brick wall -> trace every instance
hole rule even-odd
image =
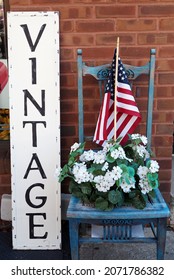
[[[156,48],[157,54],[155,85],[155,93],[153,123],[153,148],[161,167],[160,175],[161,185],[160,187],[167,201],[169,201],[171,184],[171,175],[172,163],[171,158],[172,152],[174,109],[174,49],[173,45],[174,41],[174,4],[173,0],[86,0],[10,0],[10,11],[60,11],[60,26],[61,92],[61,131],[62,163],[67,159],[69,148],[77,139],[78,135],[77,124],[78,120],[77,105],[77,79],[76,52],[77,48],[82,48],[84,59],[90,63],[110,62],[113,54],[113,50],[116,44],[116,37],[120,36],[120,55],[124,63],[132,63],[140,65],[149,59],[149,48]],[[86,112],[85,117],[86,130],[93,133],[98,112],[99,106],[98,98],[94,105],[93,99],[95,95],[97,99],[97,93],[92,80],[86,80],[85,103]],[[142,79],[138,82],[139,94],[137,101],[143,116],[144,115],[146,100],[144,94],[144,90],[147,86],[147,81]],[[143,124],[140,128],[141,133],[143,130]],[[87,96],[87,91],[92,94]],[[67,188],[62,188],[63,192]]]

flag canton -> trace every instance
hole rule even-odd
[[[112,93],[111,94],[111,98],[113,99],[114,98],[115,88],[115,76],[116,58],[116,51],[115,49],[114,57],[112,62],[112,66],[109,72],[108,79],[105,88],[105,93],[108,92]],[[119,83],[128,84],[129,84],[125,69],[119,56],[118,59],[118,75],[117,80]]]

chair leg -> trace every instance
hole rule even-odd
[[[159,218],[157,224],[157,259],[159,260],[163,260],[164,258],[165,249],[166,237],[167,221],[167,219],[165,218]]]
[[[71,256],[72,260],[78,260],[79,258],[79,223],[76,221],[70,219],[69,222],[69,228],[70,240]]]

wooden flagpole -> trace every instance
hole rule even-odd
[[[117,43],[116,54],[115,69],[115,88],[114,103],[114,141],[115,141],[117,137],[116,136],[116,127],[117,123],[116,125],[117,119],[116,121],[117,117],[117,85],[118,69],[118,64],[119,48],[119,37],[117,37]]]

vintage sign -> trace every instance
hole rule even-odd
[[[61,237],[60,186],[54,174],[57,167],[60,166],[60,124],[59,91],[59,17],[57,12],[10,12],[7,19],[8,23],[8,45],[9,67],[9,85],[10,107],[11,161],[12,183],[12,210],[13,232],[13,249],[60,249]]]

